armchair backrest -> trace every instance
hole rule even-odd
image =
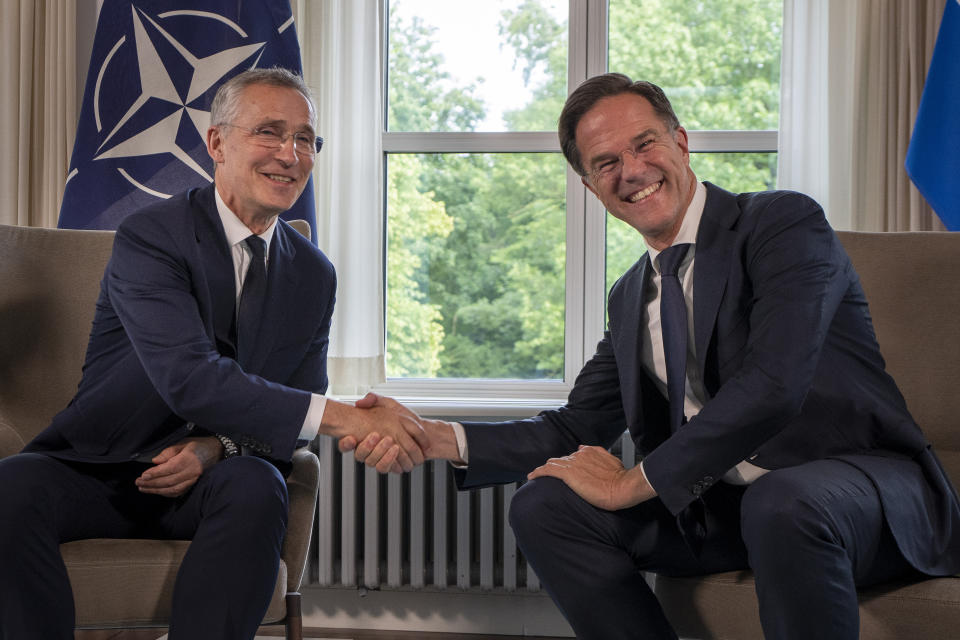
[[[0,225],[0,377],[0,420],[19,435],[23,445],[48,425],[52,416],[66,406],[75,393],[79,382],[100,281],[111,252],[114,233],[109,231],[65,230]],[[16,444],[8,428],[1,445],[12,446]],[[0,451],[0,456],[11,454],[15,451]]]
[[[851,258],[865,290],[879,343],[889,371],[898,384],[916,421],[933,445],[955,485],[960,479],[960,233],[938,232],[838,232],[838,236]]]

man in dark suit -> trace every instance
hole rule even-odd
[[[493,424],[424,421],[432,442],[427,456],[455,460],[461,489],[531,478],[513,497],[509,517],[521,549],[580,639],[677,638],[640,571],[691,575],[749,567],[755,570],[763,631],[769,639],[858,638],[857,588],[915,571],[942,576],[960,570],[960,517],[957,496],[884,367],[858,278],[819,205],[792,191],[734,194],[697,180],[689,166],[688,138],[661,89],[616,73],[589,79],[569,97],[559,121],[561,146],[570,164],[610,213],[642,234],[649,251],[619,279],[608,295],[609,329],[578,377],[565,407],[525,420]],[[643,461],[628,471],[607,449],[628,427]],[[393,463],[386,450],[366,441],[355,447],[357,458],[386,471]],[[341,449],[357,445],[345,437]]]
[[[50,640],[73,638],[74,614],[70,586],[59,550],[60,542],[91,537],[192,538],[191,545],[175,582],[170,639],[252,639],[268,605],[275,582],[287,516],[287,494],[282,472],[288,469],[294,448],[319,434],[366,436],[374,426],[391,439],[400,465],[409,468],[422,460],[423,433],[415,421],[378,408],[375,414],[326,399],[326,356],[335,292],[334,267],[316,247],[277,218],[299,198],[309,178],[319,144],[314,103],[300,77],[281,69],[246,71],[224,84],[213,101],[206,148],[216,164],[214,185],[190,191],[129,216],[118,228],[111,258],[104,274],[81,381],[73,401],[20,454],[0,461],[0,638]]]

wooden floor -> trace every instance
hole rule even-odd
[[[472,640],[571,640],[567,638],[558,638],[539,636],[515,636],[467,634],[412,632],[304,628],[304,636],[306,640]],[[165,629],[151,629],[149,630],[102,630],[78,631],[75,635],[75,640],[155,640],[165,636]],[[274,628],[261,630],[256,638],[266,638],[283,637],[282,631]]]

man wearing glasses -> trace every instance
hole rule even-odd
[[[60,542],[92,537],[139,537],[193,539],[174,586],[171,640],[252,639],[267,607],[275,583],[287,516],[287,495],[283,477],[296,446],[321,435],[365,437],[374,428],[391,437],[400,466],[422,462],[426,442],[416,422],[394,412],[360,410],[322,397],[327,387],[326,354],[335,294],[334,267],[317,248],[277,217],[295,203],[305,187],[322,142],[315,134],[316,112],[310,93],[300,77],[281,69],[245,71],[221,86],[213,102],[206,149],[215,162],[214,185],[189,191],[129,216],[118,228],[112,255],[103,279],[81,381],[75,398],[22,453],[0,461],[0,486],[7,487],[0,498],[0,547],[5,557],[0,575],[0,638],[63,640],[73,639],[74,614],[71,589],[59,551]]]
[[[947,576],[960,570],[960,510],[955,492],[883,364],[858,276],[819,206],[805,195],[783,191],[737,194],[698,181],[690,167],[687,135],[659,87],[608,73],[588,80],[569,96],[559,121],[560,144],[568,161],[612,215],[627,222],[643,236],[648,250],[610,289],[608,331],[580,373],[564,407],[527,420],[490,424],[423,421],[431,442],[427,456],[454,460],[461,489],[530,478],[511,500],[510,521],[522,551],[581,640],[673,639],[677,638],[641,572],[693,575],[751,567],[755,574],[763,632],[768,640],[855,640],[859,635],[857,588],[917,572]],[[385,472],[394,464],[392,454],[372,440],[358,443],[341,439],[342,451],[356,446],[356,457]],[[607,449],[628,428],[644,459],[629,471]]]

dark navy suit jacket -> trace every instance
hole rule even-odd
[[[231,335],[236,299],[233,262],[215,204],[214,185],[182,194],[129,216],[118,228],[111,257],[102,281],[81,381],[75,398],[24,450],[41,451],[66,459],[93,462],[115,462],[145,459],[185,437],[210,432],[225,435],[283,466],[291,459],[310,401],[310,392],[323,393],[327,388],[326,357],[336,286],[334,268],[320,250],[279,219],[269,252],[267,303],[256,347],[243,368],[237,363]]]
[[[902,551],[914,567],[931,574],[948,574],[960,571],[960,506],[955,492],[885,368],[874,333],[865,296],[850,261],[818,205],[807,197],[790,191],[732,194],[707,183],[707,199],[697,236],[693,286],[695,348],[708,399],[700,413],[671,435],[665,399],[642,368],[640,330],[643,322],[644,288],[650,267],[646,254],[612,287],[608,300],[609,326],[595,353],[579,374],[565,406],[528,420],[492,424],[465,423],[470,465],[457,479],[462,488],[519,480],[549,457],[566,455],[582,444],[610,446],[628,427],[644,459],[644,470],[663,503],[675,514],[715,484],[727,470],[744,460],[771,471],[823,458],[841,458],[862,468],[877,485],[888,521]],[[916,475],[905,475],[895,459],[916,459]]]

